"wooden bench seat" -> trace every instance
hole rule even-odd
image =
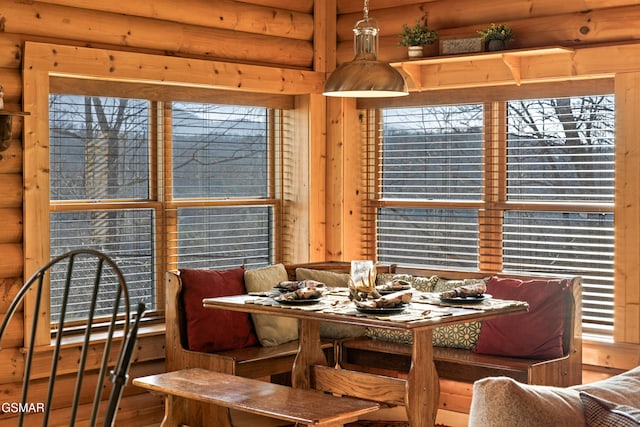
[[[286,421],[309,426],[337,427],[356,420],[359,416],[379,409],[379,405],[373,402],[347,397],[338,397],[315,390],[296,389],[291,387],[202,369],[186,369],[134,379],[132,384],[164,395],[166,399],[166,411],[163,426],[175,426],[182,422],[172,411],[174,397],[182,398]],[[209,425],[220,425],[213,419],[209,419]]]
[[[567,298],[567,308],[563,336],[563,353],[561,357],[545,360],[507,357],[475,353],[470,350],[444,347],[434,347],[434,362],[439,378],[458,382],[471,383],[479,379],[491,376],[507,376],[524,383],[565,387],[582,383],[581,279],[575,276],[570,283],[571,290]],[[346,368],[375,372],[390,371],[400,373],[407,373],[411,365],[411,345],[398,342],[392,342],[364,337],[348,339],[341,343],[341,365]],[[413,268],[405,269],[398,267],[395,272],[417,276],[429,277],[433,275],[448,279],[480,278],[488,275],[484,273],[458,272],[430,270]],[[516,276],[509,276],[524,279],[531,279],[534,277]]]
[[[293,341],[269,347],[264,347],[260,345],[213,353],[206,353],[189,350],[187,347],[186,330],[183,307],[181,303],[182,282],[178,271],[168,271],[165,290],[166,304],[166,356],[167,371],[173,371],[188,368],[201,368],[251,378],[260,378],[273,376],[290,372],[298,347],[298,341]],[[325,341],[322,345],[327,351],[328,356],[333,356],[333,342]]]
[[[473,353],[469,350],[443,347],[434,347],[434,362],[440,378],[463,382],[471,382],[490,376],[507,376],[524,383],[537,384],[547,383],[554,380],[540,377],[548,366],[552,366],[558,359],[544,360],[506,357]],[[342,344],[345,349],[343,353],[342,366],[348,368],[367,366],[372,366],[378,369],[396,371],[404,373],[408,373],[411,362],[411,346],[407,344],[390,342],[363,337],[348,340]]]

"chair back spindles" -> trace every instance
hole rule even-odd
[[[137,337],[138,326],[145,307],[142,303],[138,305],[134,323],[129,321],[131,317],[129,295],[123,273],[113,260],[101,252],[89,249],[81,249],[68,252],[53,259],[34,274],[20,289],[11,303],[0,325],[0,343],[10,321],[21,305],[29,291],[35,292],[33,303],[33,317],[28,330],[25,324],[25,342],[26,350],[21,401],[24,408],[29,402],[32,386],[44,373],[34,366],[35,354],[43,351],[36,342],[37,331],[44,326],[39,324],[45,317],[40,314],[44,304],[48,304],[51,323],[54,327],[50,369],[46,396],[37,396],[37,401],[45,401],[41,420],[43,427],[50,426],[52,411],[69,406],[68,425],[112,426],[126,380]],[[78,344],[78,363],[73,388],[68,380],[72,378],[68,362],[63,360],[65,356],[65,331],[73,321],[73,326],[79,326],[75,305],[82,305],[82,342]],[[80,407],[89,403],[92,397],[89,419],[80,419]],[[16,418],[18,426],[33,425],[21,410]],[[55,280],[55,294],[61,296],[55,312],[50,301],[53,297],[52,284]],[[109,400],[102,399],[107,382],[111,384]],[[56,399],[62,395],[71,399],[70,403],[57,404]],[[96,380],[87,380],[86,371],[97,372]],[[119,346],[116,360],[112,360],[112,350]],[[89,388],[95,382],[94,392],[87,394]],[[63,377],[65,390],[60,389]],[[93,354],[99,349],[103,354]],[[101,333],[97,339],[95,333]],[[50,292],[45,292],[48,285]]]

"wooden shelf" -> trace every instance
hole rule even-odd
[[[549,47],[488,52],[469,54],[436,56],[417,59],[394,63],[390,64],[394,67],[398,68],[407,73],[414,81],[419,89],[422,87],[420,75],[420,70],[425,66],[431,66],[441,64],[457,64],[491,61],[499,61],[505,65],[511,73],[514,82],[519,86],[521,82],[521,64],[523,58],[532,57],[538,57],[554,55],[572,55],[575,51],[575,49],[557,46]]]

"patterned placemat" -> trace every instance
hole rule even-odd
[[[370,314],[361,312],[357,310],[353,302],[346,298],[346,294],[340,293],[334,294],[330,293],[326,293],[320,301],[314,304],[282,304],[270,297],[258,297],[247,300],[246,303],[264,305],[278,306],[284,309],[311,311],[321,311],[327,313],[333,313],[353,316],[387,320],[398,322],[408,322],[435,318],[453,315],[445,309],[438,308],[419,301],[412,302],[406,309],[399,313],[389,314]]]

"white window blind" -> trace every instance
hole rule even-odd
[[[473,270],[478,268],[478,222],[477,211],[473,209],[389,208],[379,208],[377,217],[378,231],[377,237],[378,245],[378,259],[383,262],[405,265],[438,267],[454,269]]]
[[[150,178],[149,159],[149,101],[102,97],[50,95],[50,199],[52,204],[50,218],[50,252],[53,257],[74,249],[91,248],[107,253],[121,268],[126,278],[133,305],[142,300],[150,311],[155,309],[154,263],[155,257],[153,236],[155,212],[147,207],[131,208],[131,202],[149,199]],[[86,314],[89,300],[81,289],[75,289],[76,294],[70,306],[72,318],[83,319]],[[59,304],[60,277],[53,276],[51,286],[51,306]],[[93,277],[94,272],[87,270],[87,278]]]
[[[172,158],[173,192],[173,204],[177,211],[177,230],[170,243],[177,251],[177,267],[189,267],[224,268],[245,265],[249,268],[273,263],[275,256],[275,211],[278,204],[275,198],[275,181],[274,170],[277,160],[275,153],[274,111],[264,107],[189,103],[174,103],[172,108],[173,138]],[[197,201],[198,207],[192,205]]]
[[[174,103],[172,108],[173,138],[172,160],[173,164],[173,195],[175,199],[198,198],[268,198],[269,173],[269,109],[262,107],[189,103]]]
[[[482,197],[483,153],[483,105],[470,105],[384,109],[382,115],[382,137],[379,154],[380,170],[380,194],[385,206],[377,211],[377,259],[382,262],[408,265],[470,269],[478,269],[478,209],[444,206],[437,208],[403,206],[404,202],[433,202],[480,201]]]
[[[418,108],[391,108],[383,110],[381,187],[383,199],[442,200],[481,200],[482,193],[483,107],[475,105],[446,106]]]
[[[613,212],[614,190],[614,119],[614,96],[591,96],[514,101],[508,102],[507,177],[507,196],[509,201],[522,202],[549,203],[555,210],[536,210],[506,211],[504,215],[504,271],[583,276],[583,331],[587,334],[611,336],[613,332],[613,285],[614,223]],[[592,205],[602,205],[601,209],[593,211]]]
[[[366,173],[372,198],[368,203],[376,213],[366,220],[365,230],[375,229],[375,255],[379,261],[432,268],[478,270],[552,276],[581,276],[583,280],[583,332],[610,339],[613,333],[614,173],[614,124],[615,98],[608,95],[522,100],[497,103],[506,114],[490,114],[479,105],[432,106],[381,109],[380,131],[369,129],[369,141],[375,141],[376,149],[371,161],[374,173]],[[492,141],[485,141],[484,135],[492,135]]]

